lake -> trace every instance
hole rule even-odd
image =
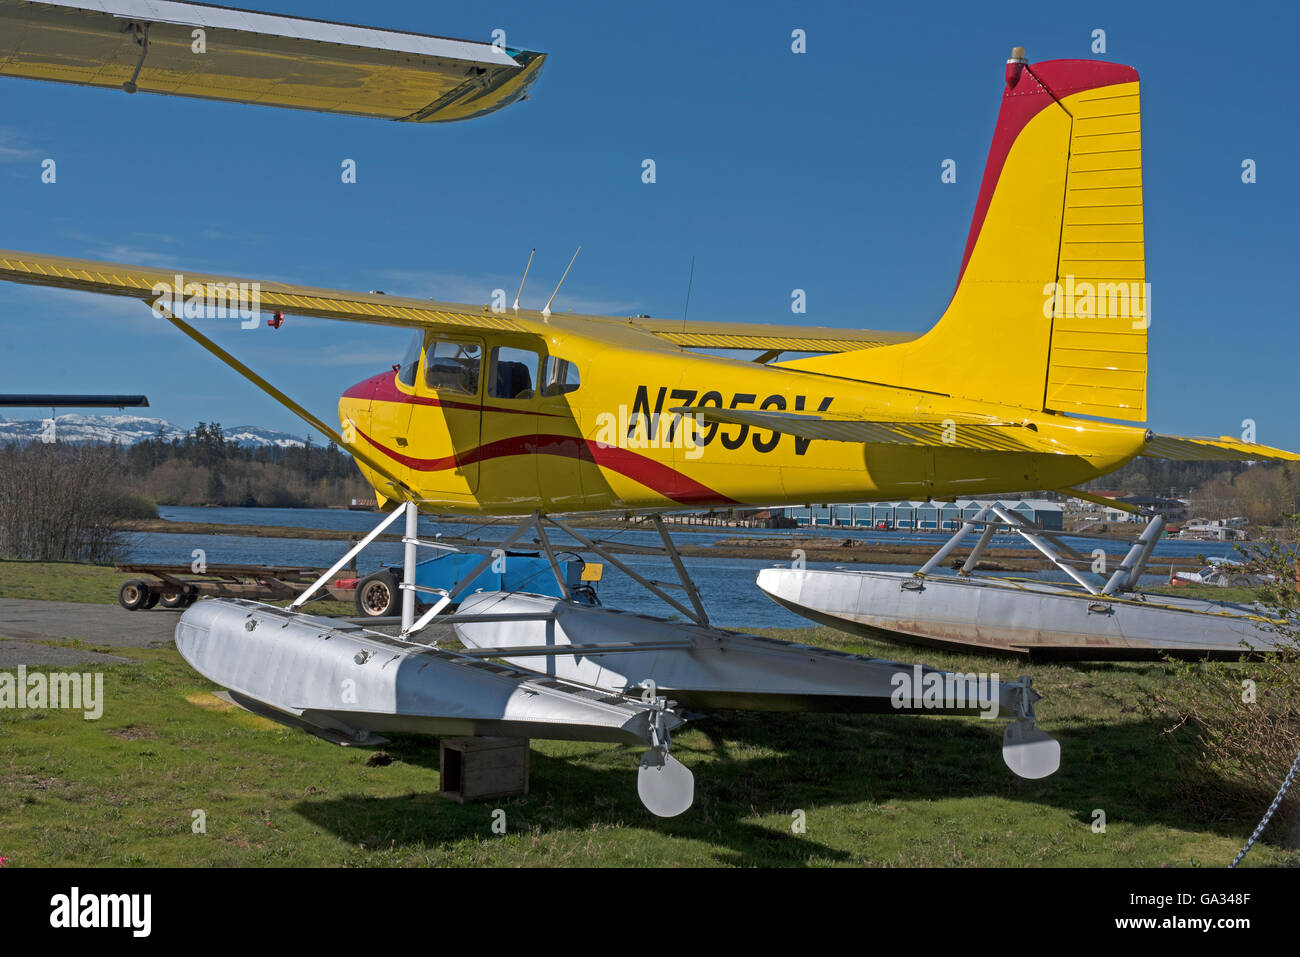
[[[226,535],[201,535],[148,532],[129,535],[128,558],[134,563],[191,563],[194,549],[203,549],[208,564],[253,564],[328,567],[347,550],[342,542]],[[775,604],[753,585],[758,570],[778,563],[766,558],[686,557],[684,562],[696,582],[713,623],[727,628],[804,627],[809,622]],[[380,513],[329,509],[159,507],[159,517],[170,521],[255,526],[286,526],[364,534],[381,521]],[[669,526],[675,543],[704,547],[723,539],[753,537],[765,540],[814,537],[838,540],[849,538],[866,543],[916,543],[918,539],[937,547],[947,538],[941,534],[838,528],[807,528],[779,530]],[[671,609],[606,562],[604,579],[597,588],[604,605],[651,614],[673,614]],[[431,540],[440,533],[496,545],[510,532],[509,524],[445,522],[421,515],[419,537]],[[1157,568],[1160,556],[1232,556],[1232,543],[1160,540],[1151,563]],[[661,545],[654,530],[632,528],[621,530],[582,530],[583,534],[601,542],[645,546]],[[667,557],[651,555],[619,555],[620,559],[645,578],[674,581],[676,576]],[[364,574],[402,561],[402,545],[376,541],[358,559],[358,569]],[[1099,546],[1110,555],[1122,556],[1128,548],[1123,542],[1065,539],[1086,555]],[[1020,576],[1061,581],[1066,576],[1054,569],[1037,573],[1016,573]],[[577,546],[569,537],[555,530],[552,541],[560,550]],[[1157,584],[1167,578],[1167,572],[1143,577],[1143,584]],[[852,568],[899,570],[899,566],[853,564]],[[809,568],[836,568],[835,562],[809,562]],[[1010,536],[998,536],[994,545],[1017,544]],[[401,532],[401,518],[389,530]]]

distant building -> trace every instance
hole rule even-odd
[[[1189,505],[1188,500],[1151,495],[1127,493],[1115,495],[1096,493],[1104,497],[1112,498],[1116,501],[1161,514],[1169,521],[1181,521],[1186,517]],[[1115,507],[1106,507],[1103,514],[1104,520],[1111,523],[1140,522],[1145,523],[1149,516],[1139,513],[1134,513]]]
[[[1169,521],[1181,521],[1186,517],[1189,504],[1187,500],[1132,492],[1121,490],[1092,490],[1089,494],[1161,514]],[[1107,506],[1103,510],[1103,520],[1109,523],[1148,522],[1149,516],[1138,513],[1133,513],[1123,508]]]
[[[802,526],[837,528],[879,528],[908,531],[955,531],[964,521],[973,518],[985,505],[996,504],[1024,518],[1030,525],[1051,530],[1064,529],[1064,514],[1061,504],[1043,499],[999,500],[958,499],[952,502],[921,501],[911,500],[795,507],[788,509],[788,515]]]
[[[797,523],[787,515],[785,507],[767,507],[763,508],[733,508],[684,513],[672,513],[662,516],[663,521],[670,524],[727,527],[738,527],[784,529],[797,527]]]
[[[1180,530],[1179,537],[1206,540],[1230,541],[1247,540],[1247,520],[1241,516],[1225,519],[1207,520],[1203,518],[1192,518]]]

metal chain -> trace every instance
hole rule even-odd
[[[1266,828],[1270,820],[1286,794],[1300,768],[1300,753],[1297,753],[1296,758],[1284,780],[1280,789],[1254,832],[1233,861],[1229,868],[1235,868],[1241,861]]]

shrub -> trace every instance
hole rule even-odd
[[[24,445],[10,444],[0,451],[0,556],[41,561],[73,561],[106,564],[119,560],[124,548],[120,517],[114,514],[115,504],[124,497],[122,468],[115,450],[109,447],[34,443]]]
[[[144,495],[130,492],[124,492],[119,495],[112,497],[107,503],[108,514],[113,518],[130,521],[153,519],[158,518],[158,505]]]
[[[1300,527],[1294,515],[1285,533],[1279,537],[1239,546],[1249,573],[1267,578],[1256,590],[1257,601],[1275,623],[1265,626],[1274,635],[1278,647],[1271,653],[1242,657],[1241,661],[1182,664],[1178,699],[1161,701],[1178,715],[1178,723],[1171,730],[1183,779],[1183,790],[1188,803],[1208,818],[1259,818],[1273,799],[1300,747],[1300,595],[1297,591],[1296,535]],[[1300,784],[1291,789],[1273,817],[1268,834],[1280,834],[1300,822]]]

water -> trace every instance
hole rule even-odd
[[[254,564],[328,567],[347,550],[343,542],[227,535],[199,535],[168,533],[135,533],[128,543],[129,560],[138,563],[190,564],[195,549],[203,549],[207,564]],[[699,589],[712,623],[729,628],[805,627],[809,622],[770,601],[753,583],[759,569],[780,563],[768,558],[687,557],[683,560]],[[237,525],[290,526],[364,534],[382,518],[378,513],[328,509],[286,509],[162,507],[159,515],[166,520]],[[750,537],[766,540],[815,537],[836,541],[849,538],[864,543],[941,545],[945,535],[862,529],[802,528],[795,531],[668,526],[675,542],[683,546],[707,546],[723,539]],[[603,604],[648,614],[673,615],[674,611],[606,561],[604,579],[597,588]],[[510,530],[509,524],[451,523],[420,516],[419,535],[432,540],[438,533],[469,538],[490,546],[500,542]],[[1157,544],[1151,566],[1158,569],[1161,556],[1198,555],[1231,557],[1232,543],[1162,540]],[[670,560],[661,555],[619,555],[619,559],[643,577],[663,581],[677,580]],[[358,558],[358,570],[363,574],[403,561],[400,543],[374,542]],[[658,547],[661,543],[656,531],[638,528],[622,530],[581,530],[592,539],[623,544]],[[1084,555],[1101,546],[1109,555],[1122,556],[1128,548],[1124,542],[1065,539]],[[1052,569],[1015,575],[1059,582],[1067,579],[1062,572]],[[556,530],[551,538],[558,549],[572,548],[578,544]],[[1012,536],[997,536],[993,547],[1025,546]],[[1156,585],[1167,579],[1167,571],[1143,577],[1142,585]],[[899,571],[899,566],[852,564],[853,569]],[[808,562],[809,569],[839,568],[834,562]],[[671,594],[689,608],[686,597],[675,589]],[[389,530],[400,533],[401,518]],[[532,536],[519,547],[530,547]]]

